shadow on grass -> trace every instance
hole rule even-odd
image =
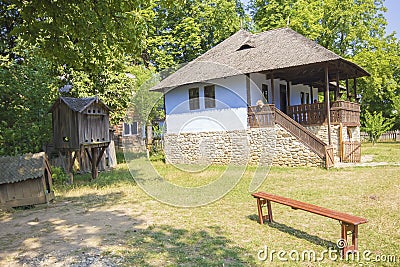
[[[206,227],[202,230],[191,230],[175,228],[170,226],[163,225],[159,226],[151,226],[147,229],[136,232],[127,232],[126,249],[120,252],[122,252],[127,263],[139,266],[163,266],[168,265],[207,266],[246,266],[254,264],[254,258],[241,247],[233,245],[231,241],[226,237],[219,227]]]
[[[336,248],[337,246],[335,243],[328,240],[323,239],[317,236],[309,234],[309,233],[299,230],[278,222],[275,221],[271,223],[270,222],[266,222],[265,224],[280,231],[291,235],[297,238],[303,239],[309,242],[322,247],[327,248],[333,247]],[[247,216],[249,219],[254,221],[259,222],[259,217],[255,214]]]

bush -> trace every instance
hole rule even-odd
[[[69,177],[62,168],[53,166],[51,167],[53,184],[60,185],[64,185],[68,183],[69,183],[70,178]]]
[[[367,111],[365,113],[365,118],[364,127],[361,129],[368,133],[370,140],[374,144],[379,138],[382,134],[390,130],[394,124],[394,119],[384,118],[382,114],[382,112],[377,113],[375,110],[373,114],[372,114]]]

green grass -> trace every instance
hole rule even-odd
[[[279,205],[273,204],[275,224],[258,225],[256,203],[247,190],[256,167],[248,167],[243,177],[234,189],[220,199],[208,205],[194,208],[180,208],[158,202],[142,191],[130,174],[126,165],[121,164],[115,171],[101,173],[96,181],[89,181],[89,175],[76,176],[74,186],[58,186],[57,191],[57,200],[73,199],[76,205],[82,205],[88,209],[95,208],[122,206],[131,209],[139,207],[138,216],[144,220],[137,228],[126,231],[122,240],[114,241],[119,244],[104,246],[104,254],[125,259],[121,264],[127,266],[298,266],[360,266],[358,261],[333,261],[326,259],[321,262],[296,261],[280,262],[276,253],[272,261],[259,261],[256,254],[267,246],[269,250],[299,251],[312,250],[319,254],[333,246],[340,236],[340,226],[337,221]],[[371,251],[371,259],[378,255],[397,255],[397,264],[400,260],[400,216],[399,212],[400,200],[400,167],[396,166],[364,167],[326,170],[318,168],[272,168],[259,190],[303,201],[366,218],[369,222],[359,226],[359,251]],[[187,172],[161,162],[155,162],[152,166],[171,183],[188,187],[196,187],[215,181],[225,170],[225,166],[211,166],[200,172]],[[145,178],[149,170],[143,170],[143,162],[135,158],[133,175],[138,178]],[[397,266],[392,263],[368,262],[361,258],[360,263],[365,266]],[[371,153],[384,156],[380,143],[373,147],[367,147]],[[381,144],[388,149],[397,152],[398,146],[394,144]],[[111,239],[105,231],[103,238]]]
[[[395,143],[385,142],[381,142],[374,145],[371,143],[362,143],[362,155],[373,155],[373,162],[380,162],[399,163],[400,161],[400,142]]]

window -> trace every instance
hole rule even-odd
[[[190,110],[195,110],[200,108],[199,101],[199,88],[193,88],[189,89],[189,106]]]
[[[268,103],[269,100],[268,95],[268,85],[266,84],[262,84],[262,94],[265,99],[266,100],[263,100],[264,103]]]
[[[130,124],[128,123],[123,123],[123,134],[124,136],[137,135],[138,133],[138,122],[134,122]]]
[[[213,85],[209,86],[205,86],[204,89],[205,104],[205,108],[215,108],[216,104],[215,103],[215,86]]]

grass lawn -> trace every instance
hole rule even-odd
[[[399,163],[400,161],[400,142],[394,143],[396,142],[379,142],[374,145],[371,143],[362,143],[362,155],[373,155],[373,162],[378,162]]]
[[[57,186],[57,201],[76,200],[89,209],[93,207],[111,209],[115,206],[122,206],[127,209],[136,209],[137,217],[142,219],[135,228],[125,231],[123,238],[101,248],[105,256],[124,258],[120,265],[131,266],[298,266],[359,266],[360,263],[367,266],[398,266],[400,259],[400,166],[362,167],[326,170],[317,168],[272,168],[259,190],[303,201],[366,218],[369,222],[359,227],[359,251],[367,253],[368,259],[360,255],[360,261],[331,261],[325,253],[325,259],[320,262],[298,261],[290,260],[288,253],[295,259],[294,249],[301,254],[304,250],[315,251],[317,258],[331,247],[336,249],[335,244],[340,236],[340,226],[337,221],[277,204],[272,204],[275,223],[262,225],[257,223],[256,200],[247,192],[255,167],[248,167],[237,186],[222,198],[208,205],[194,208],[181,208],[161,203],[150,197],[135,183],[125,164],[120,164],[115,171],[101,173],[96,181],[88,182],[89,175],[75,176],[75,186]],[[216,179],[224,172],[225,168],[221,166],[212,166],[201,173],[180,171],[172,166],[157,161],[153,167],[169,181],[175,184],[190,187],[200,186]],[[261,262],[258,258],[259,251],[267,248],[269,257],[274,249],[273,257]],[[287,262],[281,262],[276,253],[281,250],[286,252]],[[395,255],[397,262],[380,262],[378,257],[390,261],[389,255]],[[99,238],[105,241],[112,239],[104,231]],[[138,167],[134,174],[139,178],[145,176]],[[398,152],[399,145],[384,144],[388,147]],[[363,146],[365,154],[367,150],[375,153],[375,149]],[[387,149],[378,150],[377,155],[386,154]],[[380,143],[375,148],[380,148]]]

